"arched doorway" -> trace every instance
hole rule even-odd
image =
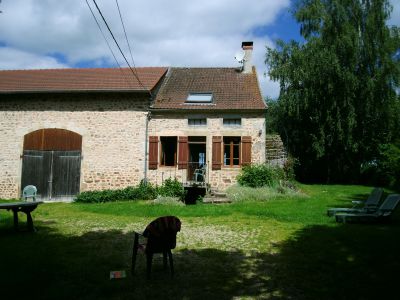
[[[26,134],[24,138],[21,185],[21,189],[30,184],[35,185],[38,190],[38,198],[46,200],[70,200],[79,192],[81,163],[82,136],[74,132],[63,129],[55,129],[42,129]]]

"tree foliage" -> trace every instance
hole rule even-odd
[[[400,67],[399,62],[400,41],[399,28],[386,26],[392,9],[388,0],[297,0],[295,7],[294,16],[301,26],[301,33],[304,39],[303,43],[278,41],[275,49],[267,48],[266,60],[271,78],[280,82],[280,94],[278,105],[280,118],[278,127],[283,135],[287,136],[289,152],[300,161],[297,174],[302,180],[345,181],[354,181],[359,178],[361,165],[376,158],[379,153],[379,145],[390,143],[398,134],[395,129],[398,125],[398,101],[396,90],[399,86]]]
[[[266,99],[265,97],[265,104],[266,102],[268,108],[266,112],[266,117],[265,115],[266,122],[265,126],[267,135],[268,134],[275,134],[279,133],[279,129],[280,123],[279,124],[280,118],[279,114],[280,112],[279,108],[279,104],[277,101],[267,97]]]

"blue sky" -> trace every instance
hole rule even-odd
[[[253,34],[261,37],[268,36],[271,40],[281,39],[285,41],[296,40],[302,40],[300,33],[300,27],[298,23],[294,19],[289,9],[283,9],[277,14],[275,22],[258,27],[253,30]]]
[[[266,46],[274,47],[274,41],[279,38],[286,41],[300,38],[298,25],[293,19],[290,12],[291,0],[262,1],[258,0],[148,0],[144,1],[132,0],[118,0],[122,13],[128,37],[131,45],[136,66],[219,67],[234,67],[238,65],[233,56],[240,50],[241,42],[250,40],[254,41],[253,62],[257,69],[260,85],[264,95],[276,98],[279,93],[279,85],[264,75],[266,68],[264,60]],[[92,16],[85,0],[70,0],[66,1],[52,0],[3,0],[0,4],[0,38],[0,69],[76,68],[99,67],[113,67],[117,65]],[[129,57],[128,51],[115,0],[96,0],[125,54]],[[394,10],[390,24],[400,25],[400,0],[391,0]],[[102,25],[103,29],[120,65],[127,66],[107,33],[107,29]],[[91,6],[95,10],[92,0],[88,0]]]

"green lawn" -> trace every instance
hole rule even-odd
[[[188,206],[175,206],[155,205],[150,202],[124,202],[101,204],[43,204],[33,214],[34,222],[38,230],[36,233],[21,232],[15,233],[12,227],[12,216],[10,212],[0,211],[0,298],[14,294],[14,298],[47,299],[268,299],[383,299],[398,293],[397,285],[400,269],[400,219],[397,215],[391,224],[360,225],[354,224],[337,224],[325,215],[328,206],[349,206],[352,199],[365,199],[372,188],[360,186],[333,186],[301,185],[304,196],[283,196],[264,201],[218,205],[204,204]],[[153,264],[153,276],[151,280],[145,280],[144,256],[139,257],[136,275],[118,280],[109,280],[110,270],[129,270],[134,230],[142,231],[147,223],[160,215],[176,215],[182,220],[182,231],[178,234],[177,247],[173,253],[176,273],[174,279],[170,279],[168,272],[162,271],[162,257],[157,257]],[[20,214],[21,228],[24,224],[25,216]]]

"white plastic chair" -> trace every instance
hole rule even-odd
[[[37,192],[37,188],[33,185],[27,185],[29,186],[25,186],[22,193],[22,198],[26,201],[28,201],[28,198],[32,198],[32,201],[36,201]]]

